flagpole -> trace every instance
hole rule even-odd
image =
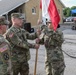
[[[37,64],[38,56],[38,49],[36,49],[36,53],[35,60],[34,72],[34,75],[36,75],[37,68]],[[43,22],[39,22],[42,21],[42,11],[43,10],[39,9],[39,18],[38,21],[39,19],[38,24],[39,25]],[[39,6],[39,8],[40,8],[40,7]],[[40,27],[39,26],[39,28],[40,28]]]
[[[38,49],[36,49],[36,53],[35,62],[34,73],[34,75],[36,75],[37,65],[38,53]]]

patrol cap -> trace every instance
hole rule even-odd
[[[21,13],[13,13],[12,12],[11,17],[17,18],[24,19],[24,18]]]
[[[4,16],[0,16],[0,25],[8,25],[9,23],[10,22],[6,20]]]

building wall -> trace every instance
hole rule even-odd
[[[39,17],[39,1],[41,0],[29,0],[25,5],[25,9],[24,7],[25,10],[24,11],[26,15],[25,14],[26,20],[26,22],[30,22],[32,26],[36,26],[37,25],[37,21]],[[60,1],[58,0],[54,0],[56,4],[60,17],[61,21],[60,19],[60,23],[63,23],[62,16],[63,18],[63,7],[64,7]],[[35,7],[36,9],[36,14],[32,14],[32,8]]]
[[[40,0],[29,0],[29,1],[23,4],[10,12],[9,12],[8,16],[9,15],[14,12],[19,12],[23,14],[24,14],[25,20],[26,22],[30,22],[32,26],[36,26],[37,25],[37,21],[39,17],[39,6]],[[58,0],[54,0],[55,2],[60,15],[61,21],[60,19],[60,23],[64,22],[62,21],[63,13],[63,9],[64,7],[62,3]],[[32,13],[32,8],[35,8],[36,12],[34,13]],[[10,19],[10,16],[9,17]]]
[[[39,14],[39,0],[29,0],[25,5],[25,10],[24,10],[26,14],[25,16],[26,18],[26,22],[30,22],[32,26],[36,26],[37,24],[37,22]],[[35,8],[36,9],[36,13],[32,13],[32,8]]]
[[[18,10],[16,11],[23,13],[25,17],[25,21],[28,22],[30,22],[32,26],[36,26],[37,25],[37,21],[39,17],[39,1],[41,0],[30,0],[26,3],[25,3],[14,10]],[[60,23],[63,23],[62,16],[63,18],[63,10],[64,6],[62,4],[59,0],[54,0],[58,10],[60,17]],[[32,13],[32,9],[35,8],[36,12],[34,13]]]

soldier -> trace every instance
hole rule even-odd
[[[28,34],[30,33],[26,31],[27,30],[22,29],[22,25],[23,21],[22,18],[23,18],[21,14],[19,13],[12,13],[11,16],[12,23],[12,27],[9,29],[8,30],[6,33],[6,38],[10,43],[12,47],[12,51],[11,49],[12,55],[12,59],[13,71],[14,75],[18,75],[19,72],[20,74],[21,75],[28,75],[29,73],[29,66],[28,61],[30,58],[30,53],[29,48],[34,48],[38,49],[39,47],[39,45],[37,44],[32,44],[28,43],[27,39],[31,39],[32,40],[38,37],[37,33]]]
[[[40,44],[44,44],[46,49],[46,53],[45,66],[46,74],[49,75],[63,75],[64,73],[65,64],[64,61],[64,57],[62,51],[62,47],[61,49],[62,45],[63,41],[64,41],[63,37],[63,33],[59,30],[57,29],[55,32],[53,29],[52,23],[51,22],[47,22],[47,26],[45,25],[41,27],[42,31],[42,32],[39,38],[37,40],[36,38],[36,43]]]
[[[12,74],[12,70],[11,67],[12,69],[11,64],[10,51],[11,48],[10,47],[9,43],[3,36],[3,35],[6,31],[8,22],[6,21],[4,16],[0,16],[0,75],[14,75]]]

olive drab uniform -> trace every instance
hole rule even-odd
[[[5,39],[4,38],[1,34],[0,37],[0,75],[14,75],[12,73],[12,69],[10,55],[10,51],[11,49],[9,44],[7,40]]]
[[[12,26],[6,33],[6,38],[10,43],[12,47],[12,52],[11,50],[12,54],[12,59],[13,69],[14,75],[18,75],[19,71],[20,73],[20,75],[28,75],[29,73],[29,68],[28,61],[30,58],[30,53],[29,48],[33,48],[36,46],[33,44],[31,44],[27,42],[27,39],[31,39],[32,40],[36,38],[37,38],[37,34],[36,33],[30,34],[28,32],[21,28],[19,28]]]
[[[64,40],[63,37],[63,33],[62,32],[58,30],[54,31],[50,29],[48,29],[45,25],[42,31],[42,33],[39,38],[40,40],[39,44],[40,42],[40,44],[44,44],[46,49],[46,55],[45,66],[46,74],[49,75],[63,75],[65,66],[64,59],[64,58],[61,47]]]

